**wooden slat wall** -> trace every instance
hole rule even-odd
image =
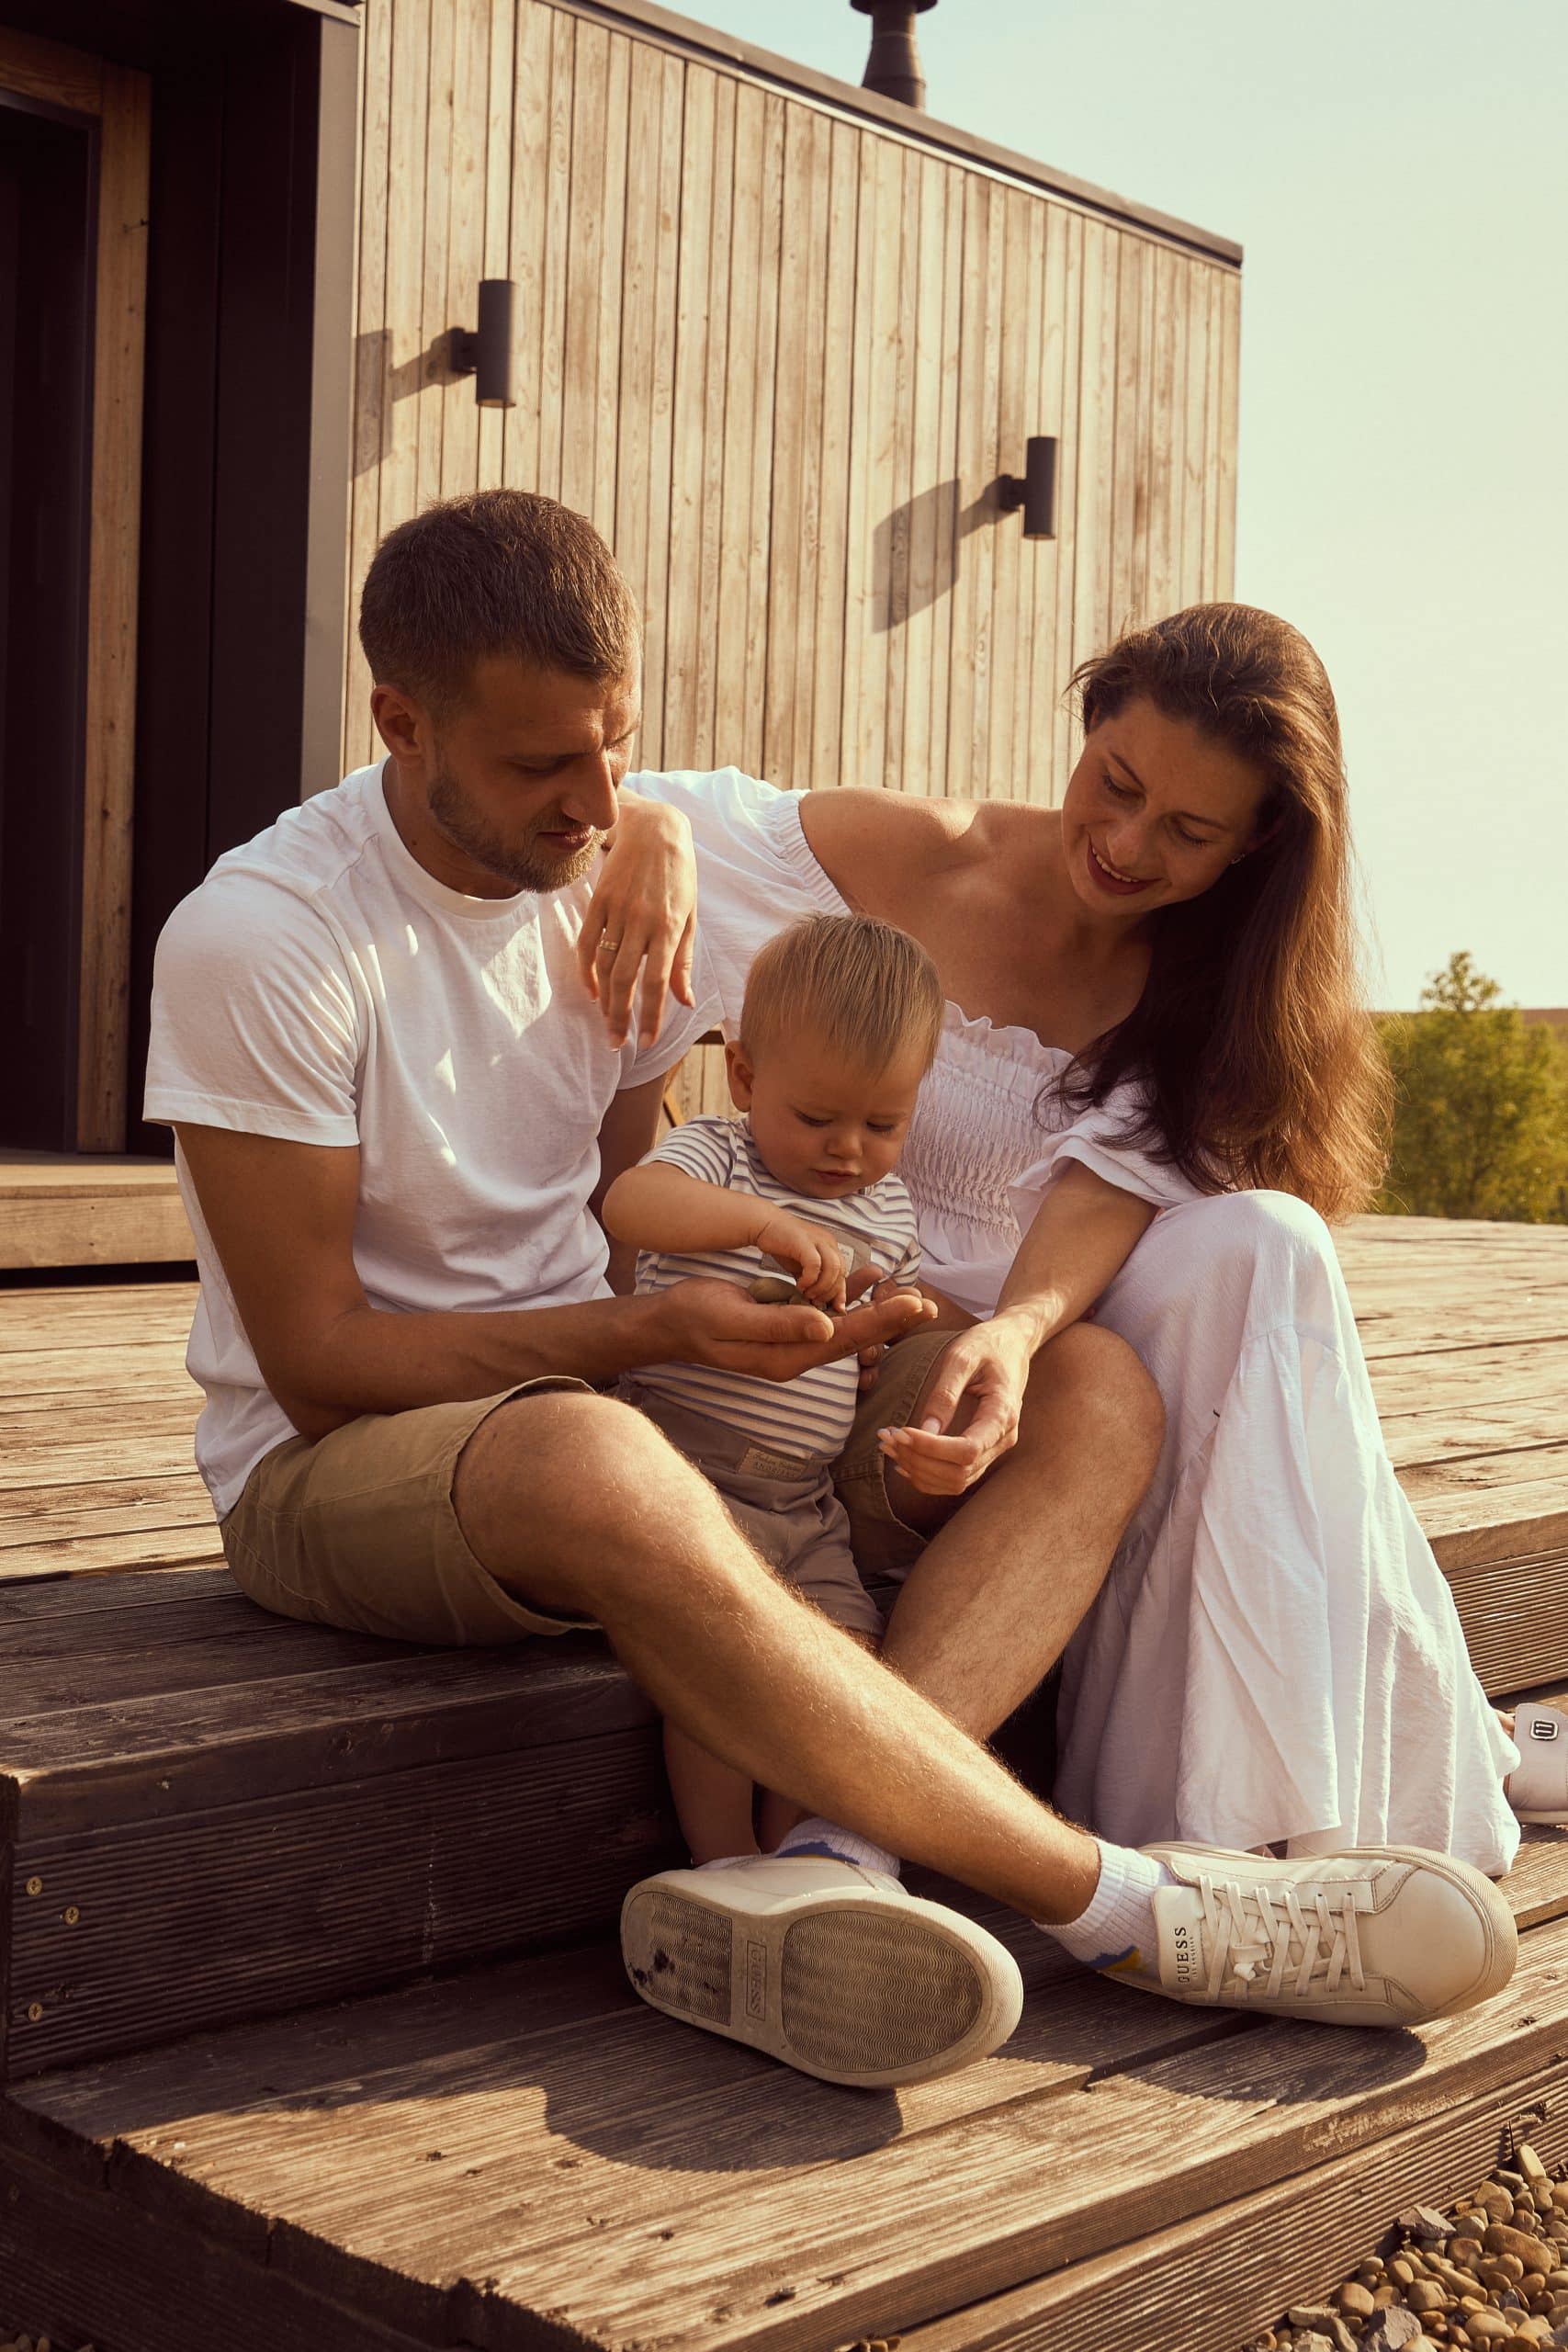
[[[355,590],[379,536],[433,497],[500,481],[543,490],[588,512],[615,545],[647,616],[644,762],[673,768],[731,762],[784,785],[864,783],[924,793],[1057,799],[1075,749],[1063,692],[1073,667],[1124,624],[1232,591],[1240,286],[1234,267],[787,94],[541,0],[367,0],[352,567]],[[472,324],[480,275],[518,280],[518,407],[483,414],[446,363],[449,330]],[[1021,469],[1030,432],[1059,437],[1058,538],[1031,543],[994,502],[998,474]],[[372,756],[365,669],[355,648],[346,674],[345,764]]]

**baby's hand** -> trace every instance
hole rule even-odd
[[[845,1303],[846,1267],[840,1244],[830,1233],[787,1211],[775,1211],[757,1234],[756,1242],[765,1254],[794,1272],[798,1291],[805,1301],[829,1309],[842,1308]]]

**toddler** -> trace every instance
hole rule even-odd
[[[844,1307],[850,1287],[913,1288],[920,1264],[915,1215],[895,1167],[942,1026],[943,995],[931,961],[908,935],[865,917],[818,915],[783,931],[758,955],[749,973],[738,1038],[725,1046],[729,1087],[740,1117],[701,1116],[675,1129],[609,1190],[603,1215],[609,1232],[637,1248],[637,1290],[654,1293],[688,1277],[729,1278],[767,1297],[790,1290],[829,1312]],[[620,1388],[714,1484],[750,1541],[782,1576],[868,1647],[879,1642],[882,1618],[855,1569],[846,1515],[833,1491],[832,1470],[857,1408],[858,1365],[852,1353],[781,1383],[681,1362],[643,1367]],[[665,1748],[675,1806],[694,1861],[701,1863],[759,1851],[751,1783],[668,1724]],[[771,1797],[762,1804],[762,1838],[770,1846],[799,1812]]]

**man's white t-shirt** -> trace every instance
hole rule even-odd
[[[379,763],[284,814],[251,842],[225,855],[169,919],[156,951],[146,1117],[360,1150],[355,1267],[372,1306],[396,1311],[541,1307],[608,1297],[605,1238],[587,1206],[599,1175],[598,1128],[617,1091],[662,1076],[711,1022],[711,1009],[670,1006],[655,1046],[614,1048],[576,968],[575,948],[592,884],[498,899],[464,896],[430,876],[403,845],[386,805]],[[181,1193],[196,1238],[202,1286],[186,1363],[208,1399],[197,1430],[197,1461],[220,1519],[233,1506],[256,1462],[296,1431],[263,1383],[182,1159],[175,1153]]]

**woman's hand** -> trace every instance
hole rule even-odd
[[[682,813],[660,802],[623,797],[577,944],[580,967],[589,991],[600,1001],[612,1045],[622,1046],[631,1027],[633,1000],[641,973],[639,1043],[646,1047],[657,1039],[668,993],[692,1007],[697,879],[690,823]]]
[[[846,1265],[840,1244],[831,1233],[790,1212],[780,1210],[771,1215],[756,1235],[756,1247],[795,1274],[796,1288],[809,1304],[829,1309],[841,1309],[846,1302]]]
[[[920,1407],[919,1424],[883,1430],[879,1441],[886,1459],[922,1495],[961,1497],[1015,1443],[1034,1343],[1026,1320],[1003,1315],[974,1325],[955,1337],[938,1360],[931,1387]]]

